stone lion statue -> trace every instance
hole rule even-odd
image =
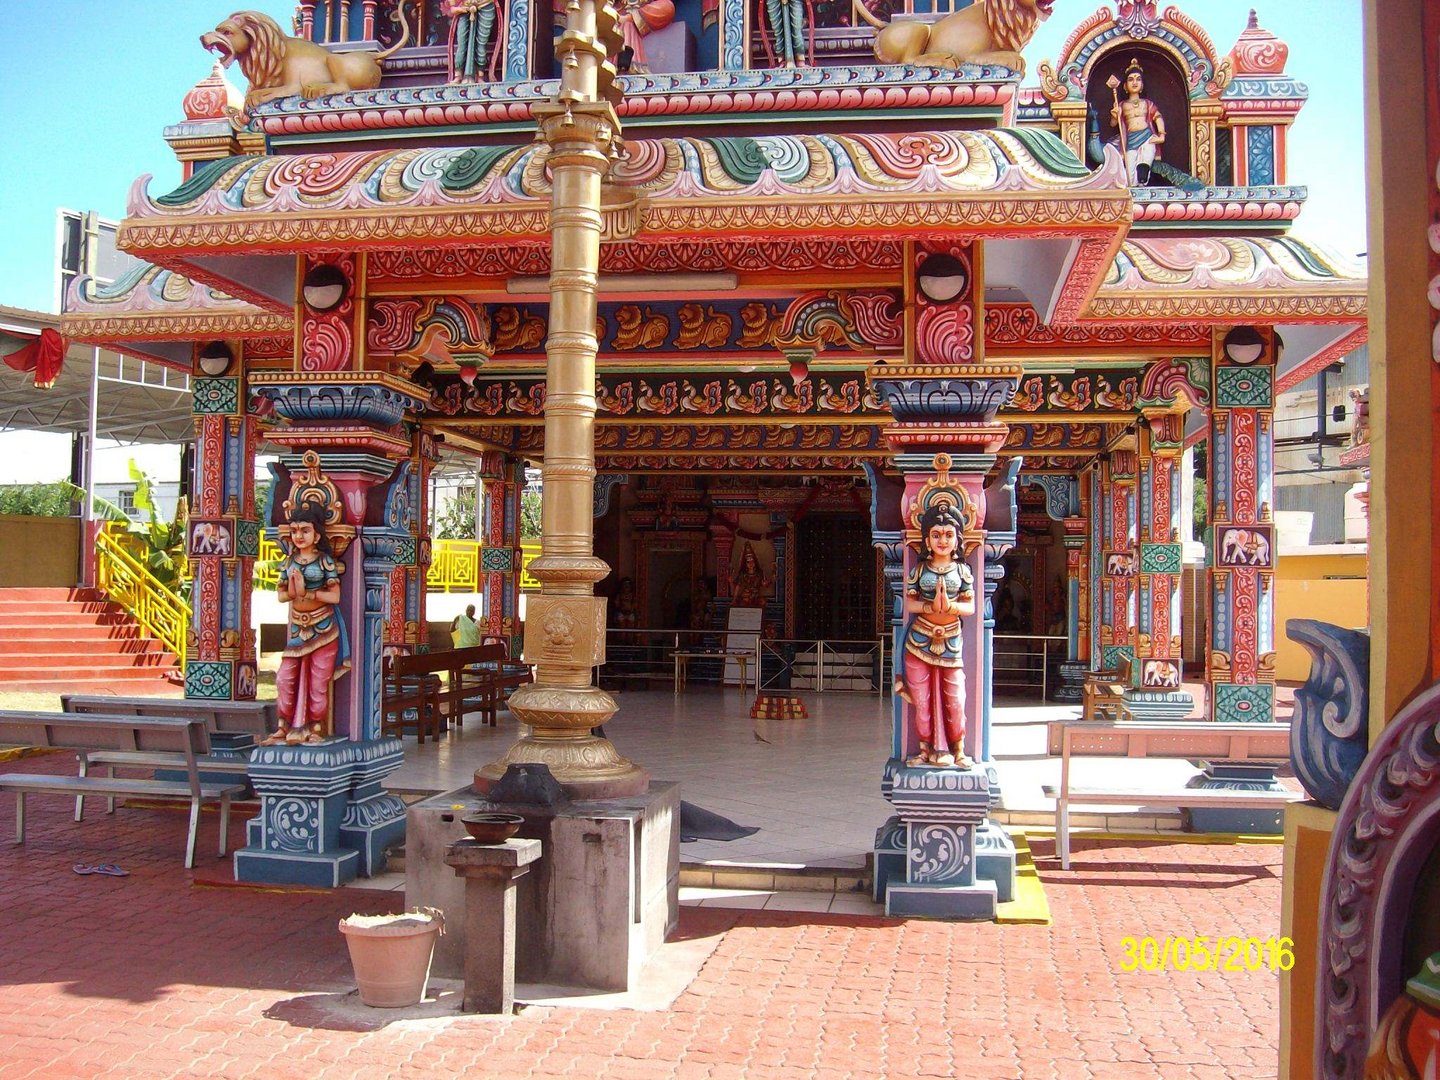
[[[410,25],[402,18],[402,38],[392,47],[384,51],[334,53],[310,41],[285,34],[277,22],[263,13],[252,10],[237,12],[199,39],[204,48],[217,54],[223,67],[237,61],[250,86],[245,99],[245,111],[265,102],[298,94],[310,100],[325,95],[378,88],[381,78],[381,62],[409,43]]]
[[[978,0],[970,6],[951,13],[931,24],[907,17],[886,24],[870,12],[862,0],[852,0],[855,13],[877,29],[874,45],[875,56],[883,63],[901,63],[954,69],[964,64],[999,65],[1024,73],[1026,66],[1020,52],[1029,42],[1039,24],[1050,16],[1055,0]]]

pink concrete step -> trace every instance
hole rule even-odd
[[[64,628],[91,626],[125,625],[130,622],[129,616],[117,607],[91,611],[78,608],[38,614],[0,613],[0,629],[7,628],[42,627]]]
[[[38,619],[49,615],[81,612],[88,613],[102,613],[112,611],[123,611],[120,605],[97,599],[79,601],[13,601],[6,603],[0,603],[0,615],[18,616],[29,616]]]
[[[112,654],[88,652],[46,656],[24,655],[0,655],[0,676],[10,674],[17,678],[51,678],[80,670],[98,672],[123,671],[133,669],[155,670],[174,667],[176,663],[175,655],[162,651],[140,654]]]
[[[73,677],[13,680],[0,675],[0,691],[36,693],[85,693],[158,694],[173,693],[177,688],[177,682],[167,678],[152,669],[138,669],[132,673],[116,672],[97,678]]]
[[[0,633],[0,651],[6,651],[7,644],[31,641],[44,642],[60,647],[86,642],[86,648],[108,641],[120,643],[133,640],[140,636],[139,627],[132,622],[123,621],[104,625],[33,625],[6,627]]]
[[[104,599],[98,590],[78,587],[70,588],[0,588],[0,605],[13,602],[49,602],[73,600],[89,600]]]
[[[68,660],[78,656],[133,656],[164,651],[164,645],[158,640],[140,637],[136,627],[116,629],[128,629],[131,635],[125,638],[93,639],[85,640],[57,638],[36,638],[12,639],[6,634],[6,640],[0,642],[0,657],[55,657]],[[89,628],[103,632],[106,628]]]

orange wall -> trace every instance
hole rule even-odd
[[[1282,553],[1276,563],[1276,678],[1283,681],[1304,681],[1309,675],[1310,658],[1305,649],[1285,636],[1285,627],[1289,619],[1313,619],[1352,629],[1364,628],[1368,623],[1368,557],[1365,553],[1347,554],[1297,555]]]
[[[0,560],[0,587],[72,587],[76,585],[79,562],[80,524],[79,518],[0,515],[0,551],[5,554]]]

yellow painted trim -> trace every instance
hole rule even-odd
[[[1035,867],[1025,832],[1011,831],[1010,836],[1017,853],[1014,900],[997,905],[996,922],[1002,924],[1017,924],[1050,925],[1053,920],[1043,883]]]

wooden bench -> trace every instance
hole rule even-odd
[[[498,710],[508,690],[532,680],[529,666],[511,661],[504,643],[493,643],[416,655],[391,657],[387,664],[381,734],[405,729],[404,712],[414,709],[417,715],[417,740],[423,742],[427,725],[436,739],[449,721],[461,727],[466,709],[479,710],[489,726],[496,726]],[[437,681],[442,674],[447,678],[443,686]]]
[[[120,796],[190,799],[190,812],[185,868],[192,868],[201,805],[206,802],[220,802],[219,854],[222,858],[227,852],[230,799],[246,790],[244,784],[202,784],[198,763],[211,749],[205,719],[196,718],[0,711],[0,741],[38,747],[75,750],[87,755],[94,753],[126,753],[145,757],[144,764],[153,766],[156,759],[181,760],[188,778],[182,782],[115,776],[113,764],[107,777],[0,773],[0,789],[16,792],[16,844],[25,842],[25,797],[30,793],[67,795],[81,800],[86,794],[111,797]]]
[[[1131,659],[1121,656],[1116,671],[1103,670],[1087,672],[1082,691],[1082,719],[1088,721],[1119,721],[1123,719],[1122,712],[1125,691],[1131,687]]]
[[[1069,812],[1072,804],[1229,807],[1270,809],[1305,797],[1299,792],[1186,789],[1161,793],[1116,790],[1112,788],[1072,788],[1070,781],[1071,756],[1181,759],[1232,762],[1278,763],[1289,760],[1289,724],[1277,723],[1152,722],[1063,720],[1048,724],[1048,752],[1061,758],[1060,786],[1045,785],[1045,794],[1056,799],[1056,841],[1063,868],[1069,869]]]

